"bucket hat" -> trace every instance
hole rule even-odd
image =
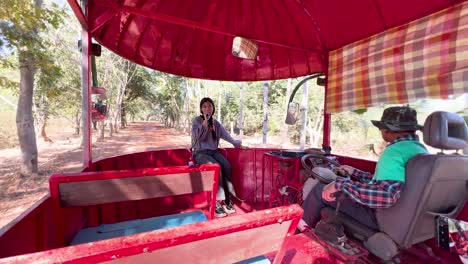
[[[384,129],[397,132],[400,131],[413,131],[420,130],[424,127],[417,124],[417,112],[413,109],[407,106],[398,106],[396,107],[390,107],[384,110],[383,114],[380,121],[376,120],[371,120],[372,124],[380,129]]]

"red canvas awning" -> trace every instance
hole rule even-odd
[[[183,76],[207,79],[242,81],[269,80],[304,76],[318,71],[325,72],[328,52],[342,47],[348,44],[435,12],[463,1],[455,0],[363,0],[356,1],[342,0],[239,0],[235,1],[201,0],[89,0],[89,22],[93,37],[105,47],[130,60],[153,69]],[[255,60],[246,60],[231,55],[232,41],[237,35],[258,42],[258,52]]]

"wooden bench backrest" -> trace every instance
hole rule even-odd
[[[192,168],[184,166],[131,170],[115,171],[109,171],[85,173],[61,175],[53,175],[50,180],[51,197],[60,198],[60,206],[67,207],[84,206],[125,201],[138,200],[153,198],[179,195],[207,191],[216,191],[217,187],[217,180],[219,176],[219,166],[210,164]],[[216,188],[213,187],[216,181]]]
[[[49,251],[29,254],[0,260],[11,261],[18,263],[30,263],[34,261],[40,261],[46,263],[127,263],[163,263],[167,264],[184,262],[191,263],[232,263],[277,251],[273,263],[280,263],[285,253],[285,242],[293,235],[304,210],[298,205],[294,204],[287,206],[270,209],[234,216],[167,229],[163,229],[139,234],[56,249]]]

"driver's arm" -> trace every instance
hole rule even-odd
[[[221,138],[232,144],[235,148],[243,146],[242,145],[242,141],[240,140],[235,140],[226,130],[222,124],[220,124],[216,119],[215,121],[217,125],[218,132]]]
[[[361,182],[368,182],[373,178],[373,174],[372,174],[368,172],[364,171],[354,168],[354,170],[352,174],[351,173],[351,177]]]
[[[349,165],[342,165],[335,169],[335,171],[343,176],[347,176],[349,175],[352,179],[357,180],[361,182],[369,182],[373,177],[374,176],[370,173],[365,171],[360,170]]]
[[[379,181],[373,181],[369,183],[358,182],[338,177],[335,182],[335,187],[337,191],[341,191],[348,196],[357,202],[371,208],[387,208],[393,206],[400,196],[401,189],[404,182],[387,180]]]

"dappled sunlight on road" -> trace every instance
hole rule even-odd
[[[48,177],[54,173],[69,173],[82,171],[82,158],[81,137],[67,131],[62,133],[54,131],[49,135],[54,143],[38,141],[39,163],[39,176],[31,178],[23,178],[19,176],[20,148],[0,150],[0,187],[2,191],[0,198],[0,227],[6,224],[17,216],[42,197],[48,193]],[[176,148],[189,148],[191,140],[189,135],[172,128],[167,128],[156,122],[137,122],[129,124],[127,128],[119,130],[119,133],[115,133],[111,139],[106,131],[104,141],[96,142],[97,131],[93,131],[93,161],[113,156],[159,149]]]

